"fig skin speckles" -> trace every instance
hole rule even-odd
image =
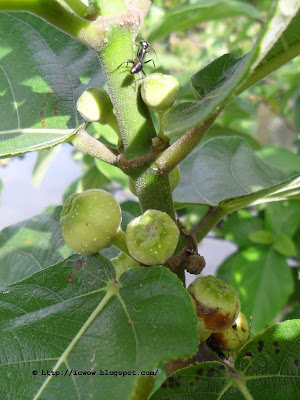
[[[71,195],[66,201],[60,217],[60,223],[65,242],[76,252],[80,254],[89,255],[93,254],[110,245],[120,226],[121,220],[121,210],[119,205],[113,196],[109,193],[100,189],[93,189]]]
[[[126,243],[131,257],[143,264],[148,265],[157,265],[162,264],[171,256],[172,256],[177,246],[180,232],[176,224],[167,213],[151,209],[146,211],[143,215],[132,220],[128,225],[126,232]]]

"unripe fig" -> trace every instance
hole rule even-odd
[[[76,193],[70,196],[66,201],[60,217],[60,223],[65,242],[74,250],[78,253],[88,255],[93,254],[110,245],[120,226],[121,220],[121,210],[119,205],[113,196],[109,193],[100,189],[91,189],[80,193]]]
[[[225,282],[210,275],[198,277],[188,288],[188,290],[195,302],[196,310],[199,319],[198,328],[201,337],[212,333],[225,331],[231,327],[237,318],[240,311],[240,302],[235,289]]]
[[[154,265],[163,264],[175,251],[179,238],[179,230],[176,224],[169,215],[163,212],[155,210],[148,210],[142,215],[134,219],[128,224],[126,232],[126,243],[131,256],[138,261],[146,265]]]
[[[110,122],[113,107],[112,103],[108,94],[104,89],[96,87],[92,87],[83,92],[77,102],[77,110],[86,121],[90,122],[94,122],[99,121],[102,125]]]
[[[181,174],[178,166],[177,166],[170,172],[169,176],[171,188],[172,192],[180,182]],[[130,192],[136,196],[136,191],[133,180],[130,176],[128,180],[128,185]]]
[[[168,109],[173,106],[173,104],[177,98],[179,89],[179,84],[176,78],[170,75],[164,75],[161,73],[155,73],[146,77],[143,81],[141,91],[142,99],[149,107],[155,111],[164,111]]]
[[[237,318],[232,327],[225,331],[217,333],[212,334],[213,339],[215,340],[223,351],[237,351],[247,342],[249,334],[249,325],[247,320],[244,314],[240,312]]]

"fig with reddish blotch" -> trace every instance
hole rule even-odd
[[[225,331],[212,334],[213,339],[218,343],[223,352],[236,352],[247,342],[249,334],[249,325],[247,319],[241,311],[233,325],[229,329]]]
[[[225,282],[213,276],[209,275],[199,277],[188,287],[188,291],[192,297],[199,320],[198,327],[201,342],[206,340],[210,335],[212,333],[225,331],[231,327],[237,318],[240,311],[240,302],[237,293],[234,288]]]

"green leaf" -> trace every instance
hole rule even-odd
[[[165,380],[161,387],[151,396],[150,400],[173,400],[177,399],[192,400],[260,400],[268,399],[277,400],[295,400],[298,396],[300,388],[299,369],[300,339],[299,335],[300,325],[300,320],[293,320],[274,325],[248,342],[241,350],[232,368],[218,362],[205,362],[180,370]]]
[[[110,181],[114,181],[118,183],[123,187],[128,187],[128,177],[122,170],[115,166],[106,163],[98,159],[95,159],[95,162],[96,166],[101,173]]]
[[[37,188],[39,187],[47,171],[53,160],[61,150],[61,146],[56,146],[56,147],[39,151],[37,160],[34,166],[32,177],[32,181],[34,186]]]
[[[300,115],[299,111],[300,107],[300,91],[298,91],[298,92],[295,99],[294,104],[294,123],[296,128],[299,133],[300,131]]]
[[[300,320],[291,320],[274,325],[267,329],[261,334],[255,337],[243,347],[235,361],[235,368],[245,374],[246,378],[247,387],[254,399],[259,398],[262,392],[265,399],[279,400],[283,399],[288,400],[293,400],[297,398],[300,387],[300,371],[299,367],[300,341],[299,331],[300,329]]]
[[[261,218],[253,216],[248,209],[242,209],[227,216],[222,226],[222,230],[224,233],[226,239],[232,241],[236,244],[241,248],[250,246],[251,242],[249,239],[249,234],[259,230],[263,228],[263,221]]]
[[[224,260],[222,264],[218,267],[216,276],[221,279],[228,283],[231,281],[232,273],[235,264],[239,259],[240,253],[239,251],[237,252],[232,254]]]
[[[300,225],[300,200],[290,200],[282,202],[269,204],[266,209],[265,214],[265,225],[267,229],[271,230],[277,234],[285,234],[291,237],[293,236]]]
[[[294,283],[294,290],[288,300],[288,307],[290,308],[291,304],[293,306],[299,304],[300,306],[300,265],[297,267],[292,268],[292,272]],[[300,313],[298,317],[288,318],[284,318],[285,320],[287,319],[291,319],[300,318]],[[287,310],[282,310],[285,311]]]
[[[255,138],[248,134],[243,132],[237,131],[237,130],[226,127],[219,126],[216,124],[214,124],[207,133],[202,140],[202,143],[212,138],[226,136],[236,136],[247,141],[250,146],[254,150],[260,149],[262,147],[261,145]],[[257,156],[260,157],[260,155]]]
[[[275,239],[273,246],[274,250],[275,250],[280,254],[286,257],[296,257],[297,253],[297,250],[295,244],[291,238],[287,235],[283,233],[280,233]]]
[[[11,398],[20,399],[25,393],[28,399],[39,399],[43,398],[51,400],[79,398],[87,398],[118,400],[125,400],[129,398],[138,376],[129,375],[122,377],[100,375],[100,370],[113,373],[117,371],[134,371],[138,374],[142,371],[150,371],[162,361],[180,357],[189,357],[197,351],[198,343],[197,320],[191,299],[181,282],[175,275],[162,266],[130,269],[117,282],[113,264],[102,255],[88,257],[80,256],[72,256],[67,260],[38,273],[17,284],[9,286],[0,295],[1,312],[0,337],[2,347],[10,350],[0,353],[1,376],[0,393],[9,393]],[[41,370],[58,371],[63,377],[42,376]],[[89,376],[74,376],[74,370],[89,371]],[[37,370],[37,376],[32,375],[33,370]],[[99,375],[92,377],[93,371]]]
[[[180,183],[173,192],[174,200],[178,203],[206,204],[212,206],[219,205],[229,211],[248,206],[252,204],[257,204],[272,200],[284,198],[290,194],[300,193],[300,175],[289,179],[286,172],[270,167],[257,158],[248,143],[237,137],[225,137],[212,139],[196,149],[185,159],[180,163],[181,179]]]
[[[284,320],[299,319],[300,319],[300,303],[298,303],[289,314],[285,316]]]
[[[79,125],[81,119],[76,110],[76,102],[82,92],[89,86],[103,86],[104,80],[97,55],[75,40],[38,18],[28,13],[0,13],[0,57],[1,61],[0,72],[0,157],[10,156],[50,147],[65,141]]]
[[[272,323],[277,314],[285,304],[288,298],[293,291],[294,284],[291,269],[286,262],[286,258],[280,255],[271,248],[267,249],[263,247],[250,247],[240,252],[232,260],[233,265],[230,265],[230,280],[228,270],[226,276],[226,280],[230,284],[237,290],[241,303],[241,308],[243,312],[248,318],[252,317],[251,330],[255,333]],[[224,276],[224,268],[222,265],[217,273],[218,277]]]
[[[296,244],[297,242],[297,258],[300,259],[300,245],[299,247],[300,239],[300,227],[299,227],[295,234],[293,238],[295,242]]]
[[[65,244],[59,223],[60,213],[63,207],[57,207],[52,213],[39,215],[6,228],[0,232],[0,289],[10,284],[23,279],[49,266],[56,264],[70,256],[74,252]]]
[[[249,233],[248,238],[249,236],[250,241],[257,244],[261,244],[265,245],[272,244],[274,240],[274,236],[273,232],[263,230],[259,230],[254,232]]]
[[[192,128],[199,125],[219,111],[240,93],[300,53],[300,38],[297,29],[300,22],[300,14],[296,14],[300,7],[300,0],[293,0],[293,4],[287,5],[286,0],[278,0],[269,20],[262,31],[252,51],[246,55],[240,56],[232,54],[225,54],[202,69],[191,78],[191,83],[196,95],[201,99],[194,103],[183,103],[176,106],[166,113],[164,117],[164,126],[166,134],[183,133]]]
[[[249,18],[260,19],[260,12],[252,5],[230,0],[204,0],[197,4],[181,6],[167,13],[166,13],[162,21],[150,34],[148,40],[151,42],[162,38],[175,31],[185,30],[197,24],[208,21],[219,19],[229,18],[237,16],[245,16]]]
[[[130,212],[124,211],[122,209],[122,218],[121,227],[123,231],[126,231],[127,226],[134,217],[134,216],[129,213]]]
[[[257,156],[266,163],[274,167],[282,169],[292,173],[290,174],[300,172],[300,155],[296,154],[289,149],[275,146],[265,146],[256,152]]]
[[[69,196],[74,193],[78,193],[87,190],[96,188],[100,189],[105,187],[109,182],[103,174],[101,174],[98,168],[92,162],[92,164],[82,177],[78,178],[67,187],[63,196],[63,202],[65,202]]]
[[[142,214],[141,211],[140,204],[136,201],[129,200],[122,202],[120,205],[122,212],[124,212],[125,211],[133,216],[133,218],[140,216]]]

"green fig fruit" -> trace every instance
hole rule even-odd
[[[227,351],[231,352],[232,351],[236,352],[247,342],[249,334],[249,325],[247,319],[244,314],[240,312],[236,320],[232,326],[228,329],[222,332],[214,333],[212,335],[213,338],[218,344],[223,351]]]
[[[86,121],[90,122],[94,122],[98,121],[102,124],[106,124],[110,121],[113,108],[112,103],[108,94],[104,89],[96,87],[92,87],[83,92],[77,102],[77,110]]]
[[[91,189],[80,193],[76,193],[70,196],[66,201],[60,217],[60,223],[65,242],[75,251],[80,254],[88,255],[93,254],[110,245],[120,226],[121,220],[121,210],[119,205],[113,196],[109,193],[100,189]]]
[[[126,232],[126,243],[131,257],[146,265],[154,265],[163,264],[174,252],[177,246],[180,232],[176,224],[168,214],[160,211],[149,209],[142,215],[134,219],[128,224]]]
[[[161,73],[154,73],[149,75],[143,80],[141,90],[141,95],[143,100],[147,105],[149,107],[155,111],[165,111],[171,107],[172,107],[174,103],[178,96],[179,84],[176,78],[170,75],[165,75]]]
[[[196,311],[199,320],[198,327],[201,337],[209,336],[212,333],[225,331],[231,327],[237,318],[240,311],[240,302],[237,293],[234,288],[225,282],[213,276],[209,275],[207,276],[201,276],[195,279],[188,288],[188,290],[195,302]]]

